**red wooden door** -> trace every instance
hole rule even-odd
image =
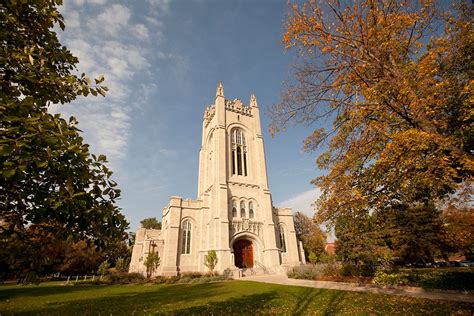
[[[235,265],[240,268],[249,268],[253,267],[253,251],[252,242],[248,240],[238,240],[238,241],[234,243],[234,249]]]
[[[242,254],[243,258],[243,263],[244,267],[248,268],[252,268],[253,266],[253,249],[252,244],[250,241],[246,241],[248,242],[243,248]]]

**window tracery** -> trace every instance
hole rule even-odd
[[[238,128],[236,128],[231,131],[231,141],[232,151],[231,149],[232,157],[232,175],[240,175],[247,176],[247,147],[246,143],[245,136],[242,130]]]
[[[181,254],[190,254],[191,232],[191,228],[192,228],[191,222],[189,220],[185,220],[182,224],[182,241]]]
[[[232,217],[235,218],[237,217],[237,206],[236,201],[232,201]]]

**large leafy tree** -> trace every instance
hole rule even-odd
[[[387,262],[393,257],[393,251],[387,246],[388,238],[386,229],[381,229],[381,223],[367,212],[365,213],[359,212],[356,216],[352,215],[342,215],[338,217],[334,226],[336,239],[336,254],[339,260],[356,265],[370,265]]]
[[[96,156],[89,152],[89,146],[84,143],[76,126],[77,122],[73,117],[65,121],[59,114],[53,115],[48,112],[48,106],[54,103],[68,103],[81,96],[105,94],[106,88],[100,85],[104,78],[97,78],[94,83],[85,75],[78,76],[76,67],[78,60],[65,46],[61,45],[53,28],[56,24],[64,30],[63,18],[56,8],[63,2],[59,0],[41,0],[37,1],[3,1],[0,5],[0,160],[0,237],[3,241],[13,238],[27,245],[32,225],[37,230],[47,227],[49,233],[53,233],[57,238],[70,237],[92,241],[99,245],[108,239],[124,238],[124,231],[128,225],[115,203],[120,193],[111,177],[112,173],[106,166],[106,157],[102,155]],[[12,247],[12,253],[21,253],[22,248]]]
[[[383,225],[388,245],[393,251],[393,256],[399,260],[412,263],[422,263],[431,262],[436,258],[448,257],[446,255],[454,249],[447,242],[447,232],[441,217],[441,213],[432,202],[430,203],[414,203],[410,205],[404,205],[400,204],[395,206],[391,209],[384,212]]]
[[[442,217],[446,233],[445,243],[451,247],[448,248],[457,250],[461,254],[465,255],[467,259],[474,260],[474,212],[472,207],[464,205],[457,205],[453,203],[448,205],[443,211]]]
[[[372,214],[390,209],[397,205],[414,205],[443,200],[465,188],[470,188],[474,169],[473,107],[472,99],[474,67],[474,35],[471,3],[461,2],[451,13],[439,9],[433,1],[328,1],[322,4],[318,1],[310,0],[303,5],[292,4],[283,41],[288,48],[296,47],[301,57],[296,67],[295,79],[289,86],[280,103],[272,107],[273,123],[270,128],[276,132],[290,122],[305,123],[319,123],[322,128],[317,129],[305,140],[305,148],[309,150],[325,145],[327,150],[318,159],[318,166],[329,172],[313,181],[323,192],[318,204],[318,219],[334,224],[339,216],[354,218],[361,214]]]
[[[97,272],[98,268],[104,257],[102,253],[96,249],[93,245],[89,245],[84,241],[82,240],[77,242],[73,242],[69,241],[67,246],[64,252],[64,258],[59,266],[58,271],[66,275],[81,274],[88,274],[92,273]]]
[[[140,222],[142,226],[142,228],[151,229],[161,229],[162,227],[162,223],[158,221],[155,217],[150,217],[152,218],[146,218],[141,221]]]
[[[319,259],[325,252],[326,236],[317,223],[311,218],[304,214],[300,212],[296,212],[294,216],[295,230],[296,235],[298,240],[302,241],[304,250],[307,257],[308,257],[310,253],[314,253]]]

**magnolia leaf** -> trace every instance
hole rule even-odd
[[[48,165],[48,161],[47,160],[45,161],[35,161],[36,166],[39,168],[43,168],[47,166]]]
[[[14,176],[16,172],[16,169],[8,169],[6,170],[5,170],[2,172],[3,174],[6,178],[10,178]]]

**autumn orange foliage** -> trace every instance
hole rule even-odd
[[[356,213],[362,210],[382,211],[395,203],[422,203],[429,200],[440,203],[462,188],[470,187],[474,170],[473,96],[474,84],[474,38],[472,6],[469,2],[458,3],[455,7],[442,7],[434,1],[391,0],[345,1],[332,0],[324,1],[310,0],[303,5],[291,4],[283,41],[287,49],[298,49],[299,60],[295,66],[294,80],[290,82],[280,102],[271,108],[272,123],[269,131],[277,132],[290,123],[316,124],[320,126],[304,142],[305,150],[311,150],[323,146],[326,150],[317,160],[319,168],[327,170],[327,174],[312,181],[324,192],[318,203],[317,219],[331,223],[340,215]]]

